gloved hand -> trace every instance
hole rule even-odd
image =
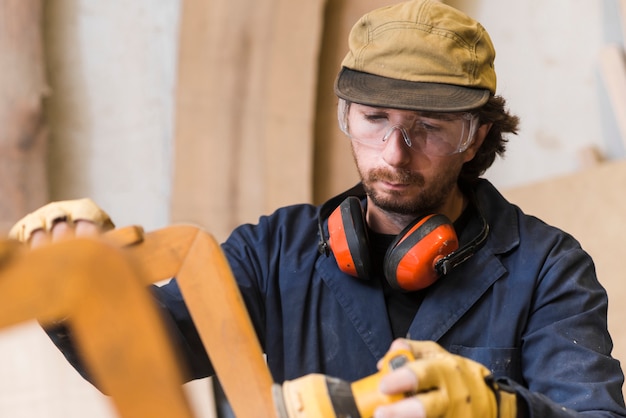
[[[378,408],[374,418],[406,417],[441,418],[515,418],[517,413],[516,395],[512,392],[507,392],[491,379],[489,370],[477,362],[448,352],[435,342],[425,341],[395,340],[390,349],[408,348],[413,354],[416,360],[382,377],[380,388],[383,393],[392,394],[412,392],[416,394],[396,403]]]
[[[101,209],[91,199],[86,198],[82,199],[52,202],[25,216],[12,227],[9,233],[9,237],[24,242],[28,242],[32,236],[33,232],[41,230],[49,232],[56,223],[63,221],[72,224],[78,221],[89,221],[103,231],[113,229],[114,225],[108,214]]]

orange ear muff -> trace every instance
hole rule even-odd
[[[350,196],[343,201],[331,214],[328,219],[329,245],[335,257],[340,270],[353,276],[361,278],[368,279],[371,271],[371,263],[369,254],[366,222],[360,200],[354,196]]]
[[[430,215],[415,221],[404,229],[391,244],[385,256],[384,269],[387,280],[392,287],[408,291],[414,291],[428,287],[440,277],[435,267],[438,261],[457,250],[459,246],[458,239],[452,223],[443,215],[437,215]]]

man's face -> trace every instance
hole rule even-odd
[[[472,142],[474,135],[471,119],[462,113],[444,114],[427,114],[420,112],[366,106],[352,103],[348,111],[347,120],[347,129],[352,141],[352,148],[357,167],[364,186],[373,204],[384,211],[405,215],[419,216],[424,214],[442,212],[452,192],[457,186],[457,180],[463,164],[473,158],[477,146]]]

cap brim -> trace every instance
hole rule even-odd
[[[414,110],[448,112],[465,111],[480,107],[488,101],[490,94],[490,90],[471,88],[447,84],[409,81],[394,79],[353,70],[343,67],[338,76],[335,85],[335,93],[341,98],[353,102],[366,105]]]

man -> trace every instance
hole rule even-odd
[[[298,205],[282,208],[253,225],[239,226],[222,244],[263,347],[274,379],[279,383],[315,372],[354,381],[377,371],[377,362],[391,346],[411,349],[418,359],[384,377],[381,387],[382,392],[416,394],[377,410],[376,417],[568,417],[589,414],[608,417],[626,416],[622,394],[623,375],[617,360],[611,358],[612,343],[606,325],[607,296],[596,277],[592,261],[571,236],[523,213],[508,202],[481,175],[506,148],[504,134],[517,132],[518,119],[507,112],[504,99],[496,95],[495,50],[484,27],[459,11],[435,1],[415,0],[373,11],[361,18],[351,31],[349,50],[336,81],[339,124],[350,140],[362,184],[320,206]],[[178,326],[181,346],[196,379],[214,373],[174,280],[154,293]],[[13,232],[37,242],[45,237],[45,225],[54,224],[53,235],[71,226],[63,222],[40,221],[36,212],[17,224]],[[50,330],[52,337],[78,369],[82,368],[65,332]]]

